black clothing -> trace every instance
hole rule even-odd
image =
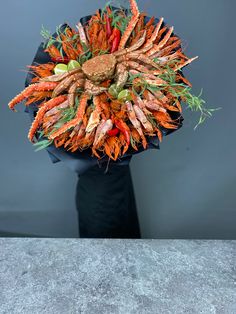
[[[100,168],[97,165],[92,167],[79,177],[76,189],[76,205],[78,212],[78,218],[80,237],[87,238],[141,238],[134,193],[130,169],[129,165],[120,166],[113,164],[108,169],[107,173],[104,173],[105,165]]]

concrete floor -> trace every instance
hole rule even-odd
[[[236,313],[236,240],[135,240],[101,239],[16,238],[0,238],[0,313],[9,314],[19,313],[30,314],[44,313],[51,314],[83,313],[90,314],[122,313],[126,314],[149,313],[197,313],[207,313],[232,314]]]

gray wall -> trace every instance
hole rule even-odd
[[[183,41],[187,47],[185,52],[189,57],[199,55],[199,59],[183,71],[192,83],[196,94],[204,87],[203,96],[209,107],[223,107],[194,132],[193,128],[198,119],[199,115],[184,109],[184,128],[164,138],[159,150],[150,150],[135,156],[131,162],[131,167],[143,238],[236,238],[235,153],[235,102],[234,98],[235,84],[235,40],[233,31],[235,27],[233,20],[236,7],[236,2],[232,0],[200,0],[196,1],[182,0],[139,0],[139,7],[150,15],[163,16],[168,24],[175,26],[175,32],[182,37]],[[15,1],[11,0],[1,5],[0,18],[1,47],[0,51],[1,87],[0,142],[1,146],[0,207],[0,231],[55,237],[77,237],[77,217],[74,200],[77,176],[61,162],[53,165],[46,151],[35,152],[27,137],[30,121],[22,105],[18,105],[18,113],[11,113],[7,106],[8,101],[23,88],[26,65],[31,63],[32,59],[41,40],[40,31],[42,24],[53,32],[55,27],[65,21],[74,26],[80,17],[91,13],[106,3],[102,0],[73,0],[63,1],[49,0],[33,1],[27,0]]]

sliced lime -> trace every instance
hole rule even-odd
[[[112,84],[109,88],[108,92],[114,97],[117,97],[118,96],[118,92],[116,86],[116,84]]]
[[[57,74],[61,74],[67,72],[68,68],[67,70],[67,65],[62,63],[57,64],[54,68],[54,73]]]
[[[79,62],[75,60],[70,60],[67,66],[68,70],[68,71],[72,70],[76,68],[80,68],[81,66]]]
[[[119,99],[117,100],[124,100],[124,101],[128,100],[132,100],[131,94],[129,90],[125,89],[120,92],[119,93],[117,98]]]

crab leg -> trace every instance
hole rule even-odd
[[[166,112],[166,109],[160,106],[157,101],[152,101],[144,100],[143,102],[146,107],[151,110],[157,111]]]
[[[121,56],[123,55],[134,51],[141,47],[144,43],[146,38],[146,30],[145,30],[142,36],[137,42],[130,47],[129,48],[125,48],[121,50],[119,50],[113,53],[116,57]]]
[[[71,86],[68,91],[68,100],[70,107],[73,107],[75,102],[76,91],[78,87],[80,87],[84,85],[84,80],[82,79],[78,81],[77,81],[71,85]]]
[[[64,102],[67,98],[68,97],[64,95],[60,95],[62,96],[59,96],[46,102],[37,112],[35,119],[32,124],[28,134],[28,138],[31,142],[33,139],[34,135],[38,128],[41,124],[44,116],[47,111]]]
[[[123,35],[119,44],[118,50],[120,50],[124,48],[126,43],[130,36],[138,21],[140,14],[137,4],[135,0],[130,0],[130,3],[131,11],[133,15]]]
[[[142,142],[145,149],[147,146],[147,142],[142,130],[141,124],[137,118],[134,110],[133,107],[132,103],[130,101],[126,101],[125,103],[127,107],[129,120],[138,132],[142,139]]]
[[[79,73],[71,75],[64,80],[60,82],[54,90],[52,96],[53,97],[55,97],[64,91],[74,82],[80,79],[81,85],[82,87],[83,85],[83,80],[81,80],[81,74],[83,78],[83,73]]]
[[[174,70],[175,72],[181,69],[185,66],[192,62],[193,61],[199,57],[197,55],[196,57],[189,59],[185,62],[182,64],[175,67]]]
[[[12,110],[16,112],[16,111],[14,108],[14,106],[30,96],[35,92],[46,91],[54,90],[54,88],[59,84],[55,82],[40,82],[42,83],[38,83],[32,84],[30,85],[26,88],[19,94],[9,102],[8,107]]]
[[[95,96],[100,94],[107,90],[107,88],[99,86],[96,85],[89,80],[85,80],[84,88],[86,92],[90,94],[90,95],[94,95]]]
[[[85,32],[83,27],[81,23],[79,22],[76,26],[76,27],[78,30],[81,42],[85,45],[88,46],[88,40],[87,40]]]
[[[125,61],[121,63],[123,64],[127,67],[131,69],[133,69],[140,72],[150,74],[157,75],[161,73],[161,71],[155,70],[154,71],[150,70],[146,67],[142,65],[137,62],[133,61],[129,60],[131,61]]]
[[[157,37],[159,32],[164,19],[165,18],[161,17],[155,28],[155,29],[150,39],[146,42],[141,50],[138,51],[141,53],[145,53],[150,50],[153,46],[155,44],[153,44]]]
[[[141,108],[136,105],[133,105],[133,108],[138,120],[140,121],[147,132],[152,133],[154,131],[152,126],[150,122],[148,120]]]
[[[45,117],[47,117],[58,113],[58,109],[60,109],[67,108],[69,105],[68,100],[67,100],[55,108],[50,109],[50,110],[45,113]]]
[[[164,64],[172,60],[179,58],[183,58],[184,60],[188,59],[181,51],[181,49],[179,49],[179,50],[169,55],[158,58],[158,63],[163,64]]]
[[[171,27],[166,34],[162,40],[150,50],[146,53],[147,56],[151,56],[152,55],[158,51],[166,44],[170,37],[173,32],[174,28],[175,27]]]
[[[136,78],[134,81],[134,85],[136,81],[137,82],[140,82],[145,81],[145,83],[146,83],[153,86],[158,86],[167,84],[165,80],[164,82],[164,80],[160,78],[156,78],[155,80],[148,78],[143,75],[141,78]]]
[[[116,71],[117,77],[116,86],[117,90],[122,89],[123,87],[126,83],[128,79],[128,72],[124,63],[121,63],[117,65]]]
[[[150,58],[143,54],[139,54],[139,52],[133,52],[126,55],[127,56],[122,56],[118,58],[118,61],[129,61],[129,59],[133,60],[137,60],[142,62],[155,68],[159,70],[159,65],[150,59]]]
[[[44,81],[51,82],[57,82],[61,81],[71,75],[79,72],[82,72],[81,68],[78,68],[71,70],[67,72],[60,74],[56,74],[46,77],[40,79],[40,81],[46,82]]]
[[[87,106],[87,103],[90,97],[88,94],[85,93],[81,95],[80,102],[78,106],[76,117],[70,121],[66,122],[61,128],[54,132],[49,136],[49,139],[54,139],[71,128],[74,127],[82,122],[83,117],[85,113],[85,110]]]
[[[158,79],[157,78],[155,75],[148,73],[140,73],[139,71],[131,69],[129,72],[129,73],[134,74],[132,75],[138,74],[142,77],[154,80]]]
[[[150,115],[153,113],[147,109],[145,105],[143,100],[142,100],[140,96],[136,96],[136,94],[133,98],[133,100],[135,104],[136,105],[141,108],[144,113],[144,114],[149,115]]]
[[[150,56],[152,59],[156,57],[159,57],[167,55],[176,48],[178,48],[181,44],[181,40],[179,39],[177,40],[173,43],[170,45],[169,45],[157,52],[152,52],[154,53]]]

